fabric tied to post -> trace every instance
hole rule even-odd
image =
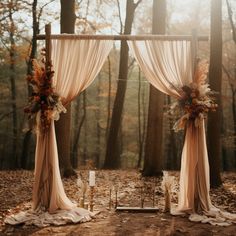
[[[209,175],[209,167],[204,125],[204,118],[206,113],[210,110],[214,110],[217,106],[211,98],[211,92],[206,82],[207,64],[202,62],[198,63],[195,69],[193,63],[193,58],[190,41],[153,41],[147,40],[145,41],[127,41],[131,51],[138,63],[146,78],[155,88],[178,100],[172,106],[170,113],[179,112],[180,118],[175,125],[175,130],[186,129],[186,132],[182,156],[180,178],[180,186],[178,206],[171,214],[183,214],[187,213],[191,215],[202,214],[198,219],[205,219],[207,215],[214,216],[214,220],[208,220],[217,224],[221,224],[217,217],[219,212],[223,213],[212,205],[209,193],[210,188]],[[236,221],[236,216],[233,214],[228,214],[228,218],[225,213],[224,221],[228,220],[227,224]]]

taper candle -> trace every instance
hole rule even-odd
[[[95,171],[89,171],[89,186],[95,186]]]

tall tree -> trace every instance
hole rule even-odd
[[[108,62],[108,91],[107,106],[107,121],[106,136],[106,140],[108,140],[108,133],[110,125],[111,109],[111,83],[112,79],[111,64],[111,60],[109,55],[107,60]]]
[[[10,93],[10,103],[9,108],[12,110],[7,114],[3,114],[2,118],[7,116],[11,116],[12,120],[11,128],[12,128],[11,140],[12,146],[10,149],[8,148],[10,151],[12,158],[7,158],[6,165],[9,168],[16,168],[20,167],[19,152],[19,143],[20,129],[21,117],[17,110],[23,108],[19,106],[21,102],[17,97],[18,89],[18,85],[22,82],[18,78],[22,77],[19,73],[20,65],[23,66],[22,59],[22,55],[25,59],[25,54],[23,55],[20,49],[21,47],[25,47],[25,45],[19,47],[19,43],[17,41],[23,39],[24,43],[24,37],[22,35],[23,29],[19,29],[18,25],[19,19],[16,13],[20,11],[25,10],[25,4],[15,0],[8,0],[6,1],[1,1],[0,6],[0,35],[1,33],[0,41],[2,46],[0,51],[8,54],[6,61],[6,57],[2,62],[9,68],[6,71],[8,72]],[[6,143],[10,142],[6,139]]]
[[[72,150],[71,161],[73,169],[78,167],[78,147],[79,139],[81,131],[82,125],[84,123],[80,122],[82,121],[78,122],[79,120],[80,102],[80,99],[81,98],[77,97],[74,102],[74,125],[73,125],[74,130],[73,139]]]
[[[19,35],[16,20],[15,13],[20,10],[20,5],[18,1],[12,0],[6,1],[1,1],[0,6],[0,31],[1,35],[0,39],[1,45],[6,51],[7,55],[7,65],[8,69],[7,70],[9,74],[6,76],[9,78],[10,104],[9,106],[12,111],[7,114],[11,116],[12,121],[11,130],[12,128],[11,136],[12,138],[11,143],[12,145],[10,149],[11,151],[11,161],[7,164],[8,168],[14,169],[18,167],[18,159],[17,155],[18,143],[18,128],[19,120],[17,114],[17,87],[16,83],[17,79],[16,71],[17,67],[17,47],[16,40]]]
[[[9,33],[10,45],[9,49],[10,61],[10,79],[11,89],[12,109],[12,118],[13,124],[12,128],[13,134],[13,144],[12,146],[13,154],[12,168],[18,167],[17,158],[17,138],[18,134],[17,130],[18,119],[17,119],[16,98],[16,54],[15,33],[16,29],[14,19],[13,21],[13,16],[14,8],[16,8],[16,3],[12,0],[9,3],[9,18],[10,28]]]
[[[94,159],[95,165],[98,169],[99,168],[101,152],[100,148],[101,146],[101,130],[100,126],[101,114],[101,100],[100,96],[101,90],[101,74],[99,74],[98,77],[97,94],[97,104],[98,108],[95,110],[96,122],[97,123],[96,125],[97,133],[96,142],[95,157],[95,161]]]
[[[87,153],[87,145],[85,144],[87,141],[87,133],[86,135],[87,129],[87,125],[86,121],[87,117],[86,118],[87,112],[86,95],[86,91],[84,91],[82,95],[77,97],[74,103],[76,108],[75,111],[75,117],[74,122],[76,123],[75,126],[74,140],[71,158],[72,163],[74,168],[78,166],[79,159],[78,158],[78,149],[82,127],[84,130],[84,134],[85,132],[84,139],[84,144],[83,157],[81,158],[81,162],[84,166],[85,165]],[[82,18],[85,24],[82,29],[81,32],[83,34],[87,34],[91,33],[91,29],[88,28],[92,27],[93,31],[93,34],[96,29],[96,28],[92,23],[88,21],[88,17],[90,4],[90,0],[87,0],[87,2],[85,12],[85,17]],[[79,123],[78,125],[79,118],[79,114],[83,109],[83,113]],[[77,11],[79,7],[80,9],[80,3],[83,3],[80,0],[79,4],[76,4],[76,9]],[[83,105],[81,110],[80,108],[80,103],[82,103],[81,99],[82,101],[83,99]],[[81,19],[81,16],[77,16],[78,21],[82,20]]]
[[[83,106],[81,110],[81,105],[82,101],[81,97],[77,97],[76,101],[75,102],[75,127],[74,140],[72,152],[72,163],[74,168],[77,168],[78,166],[78,147],[82,128],[83,125],[86,117],[86,109],[85,104],[83,101]],[[78,125],[79,117],[79,113],[82,109],[84,113],[82,114],[81,115],[80,121]]]
[[[59,121],[55,122],[56,133],[57,141],[58,152],[62,174],[64,177],[68,177],[76,174],[72,167],[70,159],[70,138],[71,116],[71,104],[66,105],[67,113],[63,114],[61,114]],[[75,20],[76,19],[75,12],[75,0],[61,0],[61,20],[60,18],[61,33],[68,33],[73,34],[74,32]]]
[[[235,83],[236,77],[236,69],[235,65],[233,70],[232,70],[234,74],[234,78],[233,80],[233,75],[231,76],[230,74],[224,66],[223,67],[223,68],[228,78],[232,94],[232,109],[234,128],[234,164],[235,162],[234,166],[236,169],[236,87]],[[226,0],[228,14],[230,23],[232,30],[232,36],[234,43],[235,45],[236,43],[236,26],[234,23],[233,18],[233,14],[232,7],[229,1],[230,0]]]
[[[234,159],[233,164],[234,168],[236,168],[235,163],[236,165],[236,88],[235,84],[236,76],[236,67],[233,72],[235,77],[235,79],[233,79],[233,74],[231,77],[231,74],[222,63],[223,72],[224,71],[228,79],[230,88],[231,89],[232,97],[232,101],[231,105],[232,109],[233,123],[233,128],[234,134],[233,132],[234,138]],[[224,160],[226,156],[226,151],[224,147],[222,149],[223,154],[222,155]],[[223,167],[227,166],[229,164],[224,161]],[[224,168],[223,168],[223,170],[228,170]]]
[[[137,168],[141,168],[141,166],[143,155],[143,149],[146,131],[146,121],[145,116],[146,118],[145,109],[145,101],[144,103],[145,98],[144,89],[142,86],[142,81],[141,70],[139,67],[138,74],[138,144],[139,150],[138,157]],[[143,116],[143,120],[142,118]]]
[[[122,118],[122,114],[124,103],[126,89],[127,85],[128,69],[128,46],[126,41],[122,41],[121,44],[120,56],[119,67],[119,71],[117,89],[115,100],[114,102],[112,115],[109,133],[107,142],[106,153],[105,157],[104,168],[109,168],[114,169],[119,167],[120,163],[120,148],[119,141],[118,137],[121,125]],[[126,16],[124,30],[123,34],[130,34],[131,32],[134,15],[135,10],[141,1],[141,0],[137,1],[135,4],[133,0],[126,0]]]
[[[220,175],[220,170],[221,148],[221,115],[222,111],[221,96],[222,74],[222,0],[211,0],[211,25],[210,56],[209,79],[210,86],[212,90],[217,92],[216,97],[216,101],[218,104],[218,108],[216,112],[209,114],[208,119],[208,125],[207,129],[208,133],[208,150],[210,170],[210,179],[211,187],[219,187],[222,183]]]
[[[85,91],[87,90],[83,91],[83,108],[84,118],[84,122],[83,129],[84,127],[83,140],[83,158],[82,156],[83,165],[87,164],[86,163],[87,158],[88,154],[87,145],[88,145],[88,141],[87,137],[88,135],[88,130],[87,113],[87,91]]]
[[[162,174],[163,156],[162,143],[163,117],[163,113],[164,95],[154,87],[151,84],[150,87],[149,104],[148,113],[147,134],[146,138],[145,149],[144,163],[143,174],[145,176],[158,176]],[[153,34],[165,34],[166,22],[166,0],[153,0],[153,8],[152,31]]]
[[[175,170],[179,170],[179,160],[177,157],[177,152],[176,137],[175,133],[176,134],[173,128],[175,121],[176,120],[172,117],[169,117],[168,120],[168,125],[169,135],[166,137],[168,137],[167,158],[167,169]],[[171,101],[172,103],[170,96],[167,96],[166,102],[170,107]]]
[[[34,0],[31,7],[32,11],[32,25],[33,35],[31,41],[31,47],[30,54],[29,58],[27,62],[27,76],[31,76],[32,74],[32,60],[35,58],[37,49],[37,42],[36,37],[38,33],[39,35],[39,19],[41,15],[43,7],[42,9],[41,7],[40,13],[37,17],[37,0]],[[28,164],[30,149],[32,133],[33,126],[32,128],[30,122],[29,124],[29,128],[26,132],[23,139],[23,143],[21,155],[21,168],[26,169],[28,168]],[[28,94],[31,94],[31,88],[32,87],[28,86]]]

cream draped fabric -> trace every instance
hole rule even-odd
[[[149,82],[156,88],[164,93],[177,98],[181,96],[176,89],[180,88],[184,85],[188,84],[192,82],[191,46],[189,41],[128,41],[128,44],[131,50],[131,51]]]
[[[53,82],[57,92],[65,101],[67,103],[73,100],[75,96],[76,96],[88,87],[93,81],[100,70],[113,45],[113,42],[108,40],[75,40],[77,39],[69,40],[60,40],[52,40],[52,60],[55,73]]]
[[[58,40],[52,40],[52,57],[53,69],[55,72],[53,80],[53,87],[55,87],[55,91],[63,100],[63,105],[73,100],[78,94],[89,86],[95,78],[102,66],[113,45],[112,41],[96,40],[66,40],[60,39]],[[54,121],[52,121],[50,129],[45,134],[38,132],[35,159],[36,159],[35,168],[35,181],[33,191],[33,209],[44,208],[48,209],[49,212],[53,212],[59,209],[71,209],[74,205],[67,197],[64,191],[60,174],[59,169],[57,148],[54,125]]]
[[[180,98],[179,89],[185,85],[189,85],[192,81],[193,75],[191,49],[191,41],[134,41],[128,43],[131,50],[138,63],[145,75],[148,81],[156,88],[164,93],[176,98]],[[180,211],[187,211],[193,213],[200,209],[204,211],[210,211],[211,203],[209,196],[209,169],[204,128],[204,122],[202,119],[200,127],[195,127],[194,122],[189,122],[186,133],[182,156],[180,180],[179,204],[178,209]]]
[[[191,41],[129,41],[128,44],[141,69],[149,82],[156,88],[166,94],[179,99],[181,98],[180,90],[184,85],[188,85],[193,82],[193,74],[194,74],[192,62]],[[210,185],[209,182],[209,169],[208,158],[205,135],[204,124],[204,119],[201,119],[197,128],[193,121],[189,120],[187,124],[185,139],[182,155],[180,178],[180,188],[178,206],[174,214],[179,214],[184,213],[195,214],[199,212],[212,215],[218,210],[212,206],[209,194]]]
[[[54,121],[52,120],[49,130],[43,133],[38,130],[37,135],[36,151],[35,156],[35,173],[33,191],[33,210],[11,215],[5,219],[5,223],[12,224],[18,224],[23,223],[36,225],[40,227],[52,224],[59,225],[65,224],[69,222],[75,223],[89,221],[94,214],[85,209],[79,208],[66,196],[60,174],[59,168],[57,147],[54,124]],[[66,40],[60,39],[58,40],[52,40],[52,62],[55,73],[53,79],[53,86],[61,98],[64,105],[73,100],[79,93],[87,88],[93,81],[100,70],[113,45],[113,41],[95,40]]]

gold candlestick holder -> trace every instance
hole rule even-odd
[[[115,191],[115,210],[118,206],[118,189],[116,186]]]
[[[90,202],[89,207],[90,205],[90,211],[93,212],[94,204],[94,194],[95,190],[94,186],[90,186]]]
[[[171,196],[170,198],[170,193],[169,189],[166,189],[164,196],[165,194],[165,205],[164,212],[170,212],[171,204],[170,200]]]
[[[84,208],[84,199],[85,198],[81,197],[79,203],[79,207]]]
[[[143,185],[141,185],[140,188],[140,208],[144,208],[145,194],[145,189]]]
[[[109,210],[111,210],[112,204],[112,199],[111,198],[112,192],[111,188],[109,191]]]
[[[163,177],[162,186],[164,193],[165,199],[165,203],[164,212],[171,212],[171,193],[175,179],[175,177],[173,176],[169,176],[168,172],[167,171],[163,171]]]

